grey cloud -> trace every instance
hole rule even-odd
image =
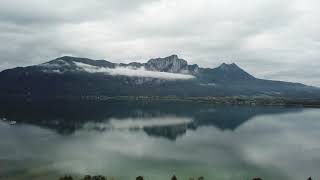
[[[0,69],[40,63],[64,54],[87,57],[95,59],[107,59],[118,62],[138,61],[143,62],[150,58],[177,54],[192,63],[196,63],[202,66],[213,67],[223,62],[235,62],[251,73],[261,78],[296,81],[320,86],[320,80],[308,76],[316,77],[318,73],[309,71],[309,66],[320,66],[320,37],[319,33],[320,27],[317,21],[320,14],[318,11],[319,1],[287,0],[281,1],[273,0],[241,1],[228,0],[224,1],[212,0],[192,0],[188,1],[176,0],[155,0],[151,1],[143,0],[118,1],[114,0],[102,1],[77,1],[73,0],[67,1],[47,1],[33,0],[28,1],[4,0],[0,2]]]
[[[143,4],[149,1],[143,0],[133,0],[124,2],[115,0],[105,0],[107,1],[93,0],[89,1],[83,0],[67,0],[69,1],[57,0],[54,1],[50,0],[33,0],[29,1],[11,0],[4,0],[0,2],[0,20],[6,22],[12,22],[18,24],[28,25],[33,23],[38,24],[61,23],[76,23],[104,19],[108,16],[119,16],[122,14],[126,14],[139,7]]]
[[[74,63],[80,68],[90,73],[103,73],[114,76],[123,76],[138,77],[153,78],[169,80],[185,80],[192,79],[195,77],[194,76],[186,74],[171,73],[154,71],[148,71],[143,68],[134,68],[126,67],[106,68],[98,67],[85,64],[77,62]]]

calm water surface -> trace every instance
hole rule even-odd
[[[320,109],[312,109],[276,107],[252,107],[220,106],[192,103],[173,103],[159,102],[155,103],[139,102],[106,102],[102,103],[90,102],[43,102],[39,103],[13,103],[0,105],[0,116],[12,121],[18,121],[16,125],[11,125],[6,121],[0,121],[0,179],[16,180],[37,179],[35,180],[56,179],[63,174],[71,174],[75,176],[81,176],[87,174],[101,174],[114,177],[121,180],[128,180],[142,174],[147,180],[164,180],[175,174],[181,179],[187,179],[194,176],[203,176],[207,179],[214,180],[245,180],[255,176],[259,176],[268,179],[295,180],[303,180],[310,176],[319,179],[320,175]]]

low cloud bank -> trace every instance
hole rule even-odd
[[[119,75],[122,76],[141,77],[155,78],[159,79],[174,80],[187,80],[195,78],[194,76],[186,74],[168,73],[166,72],[148,71],[143,68],[139,68],[137,69],[130,67],[123,67],[109,68],[99,67],[86,64],[77,62],[74,62],[78,67],[90,73],[103,73],[115,76]]]

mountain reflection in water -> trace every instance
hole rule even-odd
[[[318,168],[320,164],[320,144],[318,140],[320,136],[320,110],[312,109],[277,107],[218,106],[198,103],[146,102],[126,102],[122,101],[106,102],[80,102],[5,103],[0,105],[0,118],[4,117],[12,121],[17,121],[17,124],[12,126],[0,121],[0,177],[10,180],[23,179],[44,179],[53,180],[65,174],[69,174],[82,176],[86,174],[102,174],[108,176],[115,176],[119,180],[131,179],[142,174],[146,179],[155,180],[168,179],[172,174],[176,174],[181,180],[196,176],[203,176],[207,179],[214,180],[243,180],[258,176],[268,179],[294,180],[305,179],[310,176],[319,177]]]
[[[19,123],[25,123],[32,124],[52,129],[63,135],[69,135],[80,129],[103,131],[110,130],[119,130],[123,129],[138,130],[144,130],[148,135],[153,136],[166,138],[174,141],[176,138],[185,134],[187,129],[196,129],[202,126],[213,126],[222,130],[233,130],[256,115],[271,114],[276,114],[288,112],[294,112],[301,111],[301,108],[261,107],[237,106],[213,106],[208,104],[194,103],[183,103],[157,102],[149,103],[140,101],[136,102],[113,101],[111,102],[93,102],[81,101],[77,102],[71,101],[56,101],[52,102],[22,102],[10,104],[2,104],[0,112],[0,117],[6,117],[6,118]]]

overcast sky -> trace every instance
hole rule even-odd
[[[63,55],[69,55],[108,60],[115,62],[146,61],[150,58],[167,56],[172,54],[176,54],[185,59],[191,64],[196,63],[203,67],[214,67],[224,62],[228,63],[234,62],[257,77],[298,82],[320,86],[320,0],[314,0],[156,0],[0,0],[0,70],[17,66],[23,66],[41,63]]]

